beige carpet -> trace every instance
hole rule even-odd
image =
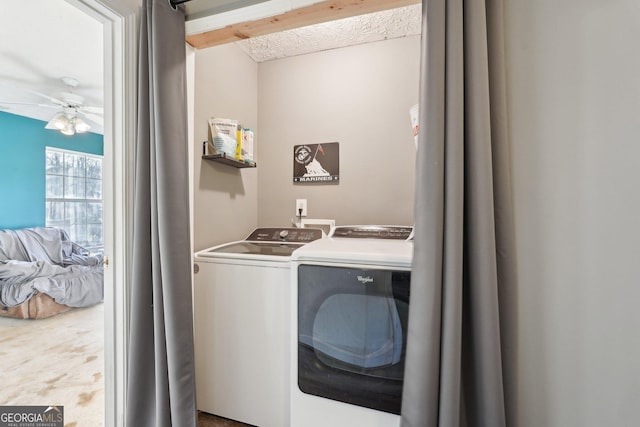
[[[2,374],[2,385],[0,389],[0,405],[11,405],[64,406],[65,427],[104,427],[104,304],[99,304],[92,307],[74,310],[45,319],[33,320],[14,319],[0,317],[0,363]]]
[[[103,356],[104,328],[104,304],[99,304],[90,308],[78,309],[41,320],[28,320],[0,317],[0,370],[2,377],[0,392],[0,405],[64,406],[65,427],[104,427],[104,360]],[[247,427],[248,425],[201,412],[197,415],[199,427]]]

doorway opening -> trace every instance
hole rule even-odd
[[[56,1],[56,12],[61,16],[50,18],[50,25],[60,27],[61,20],[67,18],[69,5],[95,20],[103,39],[98,47],[105,60],[102,64],[104,85],[100,90],[104,93],[104,156],[102,188],[104,201],[103,218],[104,230],[103,235],[104,253],[110,262],[104,273],[105,292],[102,307],[103,338],[98,340],[104,357],[98,370],[91,368],[91,382],[93,387],[65,401],[69,408],[65,413],[71,415],[70,408],[86,406],[89,401],[100,400],[103,408],[101,422],[94,423],[90,420],[79,420],[79,424],[118,426],[124,425],[124,390],[126,342],[127,282],[129,266],[126,254],[130,245],[127,239],[130,234],[129,206],[133,197],[129,178],[133,176],[128,160],[133,158],[125,141],[133,141],[135,133],[133,113],[135,109],[135,50],[137,35],[136,15],[138,6],[136,1],[88,0]],[[62,404],[61,390],[65,389],[61,382],[75,371],[83,370],[85,362],[96,362],[92,355],[87,355],[67,372],[40,378],[41,387],[33,390],[34,396],[29,405],[50,404],[53,397],[58,404]],[[27,78],[42,69],[54,72],[55,67],[42,67],[45,54],[24,58],[7,54],[7,44],[3,48],[4,65],[11,61],[24,70],[2,73],[0,78],[8,76],[17,81],[8,85],[14,89],[19,85],[25,86]],[[17,21],[20,15],[30,19],[20,26],[27,30],[25,37],[18,36],[20,28],[12,28],[9,39],[21,40],[19,44],[23,50],[28,38],[40,43],[46,38],[45,28],[38,26],[38,31],[33,33],[33,18],[43,14],[38,7],[54,2],[34,0],[23,4],[37,7],[34,13],[13,13],[9,19]],[[46,358],[47,350],[57,345],[53,339],[49,329],[44,328],[37,347],[33,341],[30,346]],[[62,44],[62,48],[79,44],[83,35],[81,31]],[[103,381],[104,399],[95,394],[95,383]],[[26,321],[32,330],[45,326],[48,322]],[[76,345],[69,343],[68,348],[80,355],[84,344]],[[51,93],[31,93],[43,103]],[[22,332],[15,328],[9,328],[11,336],[20,337]],[[44,225],[44,189],[42,195],[42,222],[37,224]],[[44,152],[43,148],[41,167],[44,172]],[[53,112],[40,120],[50,120]],[[55,49],[58,54],[69,49]],[[81,310],[74,310],[71,314],[81,313]],[[76,318],[75,324],[85,322]],[[2,399],[5,404],[11,399]],[[47,130],[53,135],[57,131]],[[2,104],[2,110],[8,109]]]

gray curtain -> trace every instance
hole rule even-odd
[[[515,266],[505,91],[502,0],[423,0],[423,22],[419,130],[415,214],[415,240],[405,376],[401,427],[514,426],[516,417],[515,397]]]
[[[133,252],[128,360],[126,425],[131,427],[196,426],[191,282],[191,258],[189,220],[185,50],[184,12],[180,9],[174,12],[166,0],[144,0],[141,13],[138,89],[139,96],[136,153]]]

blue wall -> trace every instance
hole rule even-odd
[[[103,135],[89,133],[66,136],[57,131],[45,129],[46,122],[6,113],[0,111],[0,229],[45,226],[45,147],[52,147],[94,154],[103,155]]]

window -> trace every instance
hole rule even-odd
[[[66,231],[72,241],[94,252],[100,252],[103,248],[102,209],[102,156],[47,148],[46,153],[46,225],[60,228]]]

